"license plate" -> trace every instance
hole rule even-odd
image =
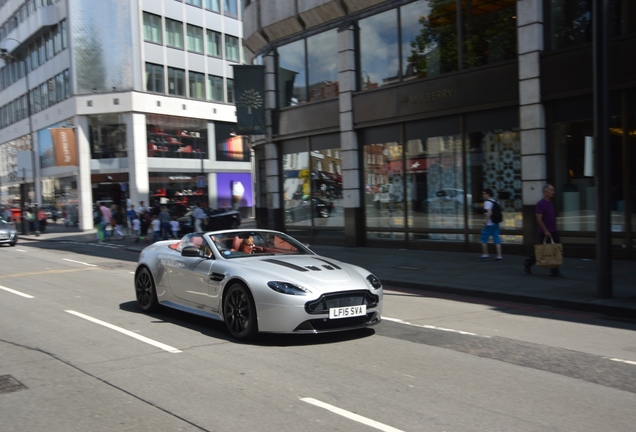
[[[0,234],[0,239],[7,239],[9,238],[8,234]]]
[[[357,305],[359,306],[354,306],[335,308],[329,308],[329,319],[336,319],[353,317],[365,315],[366,313],[366,305]]]

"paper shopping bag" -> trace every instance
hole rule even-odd
[[[563,255],[562,244],[556,243],[551,239],[550,243],[545,242],[548,239],[544,239],[544,243],[535,245],[535,249],[536,265],[547,268],[555,268],[560,267],[563,263]]]

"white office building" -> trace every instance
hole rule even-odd
[[[233,91],[233,64],[240,64],[243,57],[240,0],[62,0],[0,0],[0,123],[0,203],[21,206],[21,186],[26,183],[25,197],[28,204],[55,204],[66,213],[68,222],[84,229],[93,228],[92,208],[95,201],[102,200],[119,205],[164,203],[188,206],[198,201],[214,207],[231,206],[231,185],[240,181],[247,191],[237,205],[244,216],[251,216],[252,204],[250,152],[241,137],[235,135],[236,116]]]

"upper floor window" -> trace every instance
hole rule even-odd
[[[278,67],[277,71],[279,86],[278,102],[280,107],[294,106],[307,101],[307,94],[305,52],[305,40],[299,40],[277,48],[278,58]]]
[[[205,99],[205,89],[204,74],[202,73],[195,72],[189,71],[189,97],[199,99]]]
[[[202,3],[201,0],[186,0],[185,3],[191,5],[199,7],[201,7]]]
[[[238,16],[237,11],[237,0],[224,0],[224,15],[235,17],[237,17]]]
[[[146,90],[149,92],[164,93],[164,67],[161,65],[146,63]]]
[[[183,37],[183,23],[178,21],[173,20],[166,18],[166,42],[167,46],[183,49],[184,48]]]
[[[223,87],[223,78],[219,76],[208,75],[208,100],[219,102],[224,102]]]
[[[205,0],[205,9],[218,13],[220,13],[220,9],[219,0]]]
[[[226,60],[238,62],[240,58],[239,55],[239,47],[238,38],[233,36],[225,35]]]
[[[168,67],[168,94],[182,96],[186,96],[185,91],[185,71],[181,69],[172,68]]]
[[[161,16],[156,15],[145,12],[143,12],[144,38],[147,41],[162,44],[162,21]]]
[[[199,27],[188,24],[187,27],[187,46],[188,50],[199,53],[203,53],[203,28]]]
[[[222,57],[222,50],[221,33],[214,31],[210,30],[206,30],[207,54],[211,56],[218,57]]]

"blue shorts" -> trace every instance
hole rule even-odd
[[[480,243],[488,243],[489,238],[492,236],[494,244],[501,244],[500,235],[499,224],[492,224],[484,227],[481,232]]]

